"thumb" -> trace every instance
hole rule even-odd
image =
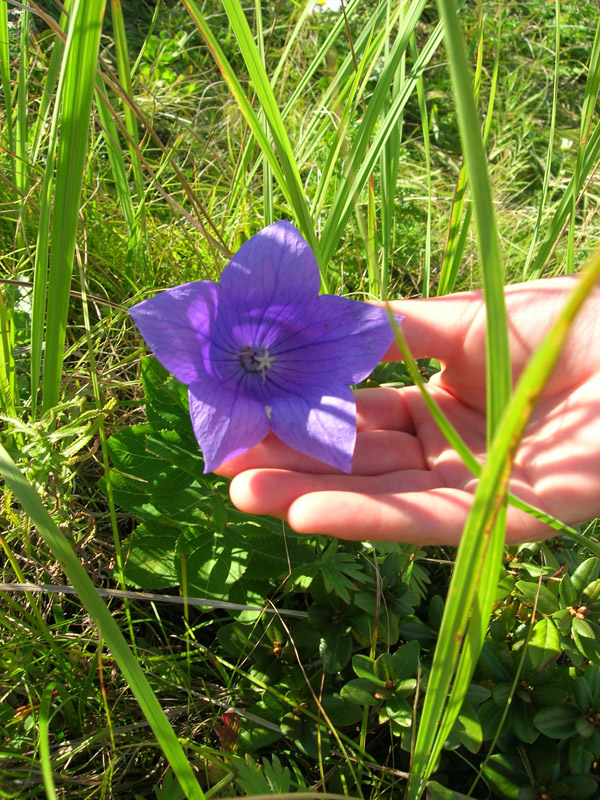
[[[471,326],[483,303],[481,291],[470,291],[433,298],[391,301],[386,304],[394,313],[404,317],[401,328],[414,359],[432,357],[446,363],[452,361],[461,351],[465,335]],[[402,360],[402,355],[395,341],[390,347],[383,359],[385,361],[393,361]]]

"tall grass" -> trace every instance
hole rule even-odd
[[[489,153],[502,136],[502,40],[507,22],[502,7],[492,22],[449,0],[439,0],[439,21],[426,0],[383,0],[364,5],[355,0],[316,23],[311,2],[282,8],[280,17],[258,2],[250,10],[236,0],[216,4],[182,0],[190,45],[173,57],[174,35],[159,39],[152,34],[164,10],[157,2],[147,34],[137,34],[119,0],[111,0],[108,25],[104,2],[69,0],[55,16],[34,2],[28,7],[0,2],[0,78],[2,85],[2,195],[7,212],[2,223],[4,291],[0,297],[0,398],[4,427],[0,470],[6,482],[5,502],[7,574],[26,584],[21,562],[39,564],[36,576],[60,566],[96,628],[109,657],[117,664],[186,798],[225,796],[234,778],[221,775],[204,794],[197,775],[222,767],[223,754],[186,732],[185,751],[144,671],[129,606],[117,623],[80,563],[82,537],[71,508],[83,506],[92,526],[102,514],[113,537],[117,577],[123,582],[119,546],[120,521],[112,499],[105,429],[117,429],[136,417],[139,394],[131,367],[140,354],[132,346],[122,305],[170,281],[215,277],[229,252],[258,228],[283,215],[294,220],[316,254],[324,288],[388,298],[397,290],[444,294],[469,283],[467,264],[476,259],[486,307],[487,461],[479,464],[431,401],[434,419],[480,480],[455,562],[405,786],[408,800],[423,797],[466,694],[488,626],[503,549],[506,513],[508,478],[516,445],[577,313],[600,275],[600,259],[593,259],[558,320],[512,391],[504,290],[506,279],[539,277],[551,266],[569,272],[579,266],[577,238],[581,206],[600,160],[600,130],[594,110],[600,81],[600,24],[589,52],[574,159],[554,182],[555,133],[560,118],[561,43],[560,0],[555,3],[550,124],[539,199],[526,210],[528,233],[519,239],[495,193],[511,185],[517,174],[503,174]],[[53,691],[62,692],[60,674],[30,701],[37,714],[40,771],[46,797],[61,797],[49,738]],[[322,709],[312,721],[321,736],[332,730],[348,775],[358,787],[367,767],[365,710],[358,744],[337,731]],[[296,701],[209,652],[187,619],[185,663],[189,672],[196,648],[232,694],[235,676],[242,675],[294,707]],[[411,229],[398,210],[397,199],[417,194],[425,221],[417,230],[419,270],[403,270],[398,254]],[[441,132],[436,105],[445,94],[456,113],[461,152],[455,151],[455,132]],[[23,611],[29,631],[53,641],[49,625],[31,598],[31,612]],[[110,705],[103,686],[98,701],[114,744]],[[6,615],[1,622],[6,640],[26,641]],[[65,674],[71,668],[55,645],[47,644]],[[102,476],[108,503],[100,504],[94,482]],[[495,26],[496,48],[488,59],[489,24]],[[169,71],[170,58],[184,64],[179,75]],[[504,251],[521,253],[520,263],[510,263]],[[323,787],[327,775],[320,750],[319,765]],[[447,57],[450,80],[439,78]],[[421,378],[406,354],[415,382]],[[150,624],[163,626],[157,612]]]

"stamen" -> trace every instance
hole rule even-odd
[[[245,346],[240,353],[237,354],[244,370],[251,373],[260,373],[262,378],[262,382],[265,382],[267,369],[272,369],[274,358],[266,348],[258,346],[254,347],[249,346]]]

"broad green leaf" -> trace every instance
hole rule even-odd
[[[559,656],[561,652],[560,643],[560,635],[554,623],[551,619],[541,619],[534,626],[527,648],[528,655],[534,668],[540,671],[546,667]]]
[[[495,754],[490,757],[483,768],[483,777],[492,788],[496,795],[504,800],[519,800],[519,792],[521,788],[527,786],[529,781],[523,769],[521,760],[516,756],[501,754]]]
[[[244,542],[239,540],[233,533],[227,531],[218,535],[210,531],[205,531],[189,528],[182,532],[177,544],[177,563],[182,589],[187,595],[219,599],[227,599],[229,590],[244,574],[249,558],[249,554]]]
[[[476,711],[469,703],[465,702],[452,729],[452,733],[466,749],[473,753],[479,752],[483,739],[482,727]]]
[[[516,582],[516,588],[528,599],[532,606],[536,606],[538,613],[549,615],[559,610],[558,598],[548,587],[543,584],[539,584],[521,580]]]
[[[597,579],[600,569],[600,560],[596,557],[590,557],[580,564],[571,576],[572,584],[577,596],[581,595],[588,584]]]
[[[139,525],[123,544],[124,574],[126,581],[142,589],[160,589],[175,586],[180,582],[175,563],[176,544],[180,533],[178,528],[168,527],[158,522],[148,521]]]
[[[319,646],[319,653],[323,661],[323,666],[326,672],[331,673],[339,673],[345,668],[349,661],[352,653],[353,640],[349,630],[344,630],[340,625],[331,625],[323,629]]]
[[[358,678],[350,681],[343,686],[340,693],[342,698],[351,702],[361,705],[377,705],[382,701],[382,697],[375,697],[376,693],[386,692],[385,690],[375,686],[372,680],[362,678]],[[391,692],[386,693],[389,696]]]
[[[580,711],[573,704],[567,703],[560,706],[555,706],[541,709],[536,714],[534,720],[535,727],[543,734],[552,739],[566,739],[576,734],[575,725],[576,720],[582,716]]]

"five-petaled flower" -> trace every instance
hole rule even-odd
[[[188,387],[192,423],[208,472],[259,443],[271,429],[283,442],[295,449],[349,473],[356,439],[356,406],[350,386],[366,378],[392,343],[393,333],[386,310],[339,296],[319,295],[320,277],[314,253],[298,231],[287,221],[272,224],[243,244],[223,271],[219,283],[205,281],[188,283],[165,291],[129,309],[132,317],[157,359]]]

